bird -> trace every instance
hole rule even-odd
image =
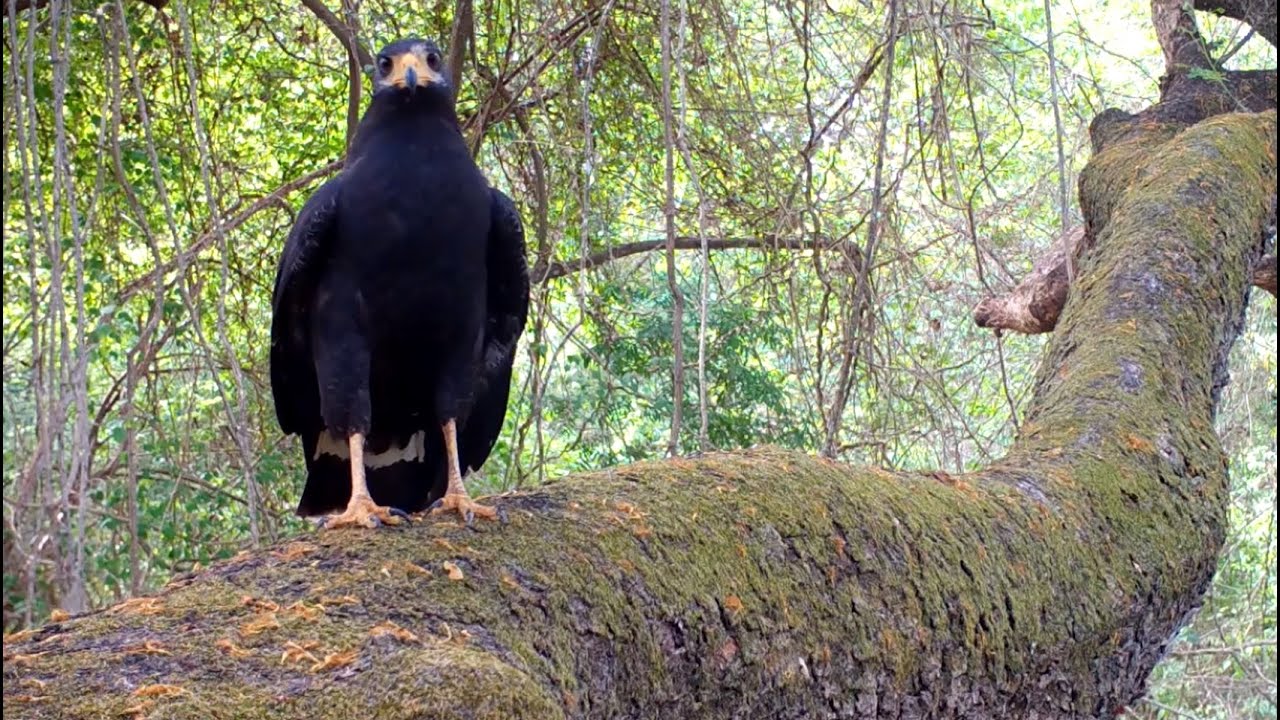
[[[307,476],[296,514],[321,518],[321,528],[398,526],[420,511],[457,512],[466,523],[498,517],[496,509],[470,499],[462,471],[478,471],[490,455],[504,421],[516,349],[528,315],[529,285],[523,225],[513,199],[488,183],[472,157],[455,112],[455,95],[441,50],[433,41],[410,37],[387,45],[375,58],[372,97],[353,136],[343,168],[305,200],[288,235],[279,260],[272,296],[270,378],[277,419],[284,434],[301,437]]]

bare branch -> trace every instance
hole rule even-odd
[[[462,68],[466,55],[466,46],[472,35],[474,17],[473,12],[473,4],[471,0],[457,0],[452,26],[448,43],[446,64],[449,70],[451,85],[455,90],[460,87],[462,76]]]
[[[1195,0],[1194,5],[1196,10],[1207,12],[1238,20],[1247,24],[1274,46],[1277,46],[1277,8],[1275,0]]]
[[[980,327],[1011,331],[1026,334],[1040,334],[1054,330],[1066,300],[1076,260],[1081,252],[1080,246],[1085,237],[1084,228],[1077,227],[1059,237],[1048,251],[1036,261],[1030,274],[1007,294],[983,299],[974,309],[974,321]],[[1256,263],[1252,272],[1251,284],[1276,296],[1276,254],[1269,254]]]
[[[530,274],[535,282],[544,282],[566,276],[579,271],[595,269],[626,257],[666,248],[667,240],[654,240],[620,244],[578,259],[537,263]],[[814,243],[798,238],[785,238],[774,236],[765,236],[757,238],[706,238],[708,250],[750,249],[767,250],[810,251],[815,249]],[[701,241],[697,236],[678,236],[673,239],[673,250],[701,250]],[[862,250],[850,241],[835,244],[845,249],[850,256],[860,259]]]
[[[306,186],[318,179],[329,176],[342,168],[343,161],[334,161],[312,172],[284,184],[267,194],[250,203],[247,207],[222,221],[221,226],[221,234],[230,233],[263,210],[280,204],[284,197],[296,190]],[[220,234],[211,228],[199,236],[180,252],[163,265],[128,283],[121,291],[119,302],[123,302],[138,292],[151,286],[157,276],[161,277],[187,264],[215,241]]]
[[[354,28],[345,23],[328,9],[321,0],[301,0],[302,4],[313,12],[350,53],[354,52],[361,68],[374,64],[371,52],[361,44]]]

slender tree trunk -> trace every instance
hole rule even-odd
[[[675,263],[676,215],[674,182],[675,160],[675,127],[672,104],[672,76],[673,72],[671,14],[670,0],[661,0],[661,53],[662,113],[665,155],[664,174],[665,199],[663,209],[666,240],[666,270],[668,290],[672,298],[672,398],[671,423],[667,448],[668,456],[678,456],[684,393],[684,370],[683,321],[684,299],[678,284]]]

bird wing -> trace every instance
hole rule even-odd
[[[478,469],[487,458],[502,427],[506,411],[512,368],[518,341],[527,320],[530,291],[523,226],[516,206],[508,196],[496,189],[491,189],[491,225],[488,239],[486,269],[487,275],[486,314],[480,380],[472,409],[460,440],[460,459],[463,469]]]
[[[287,238],[277,271],[273,293],[273,313],[271,331],[270,376],[277,417],[282,430],[287,434],[306,432],[319,418],[319,398],[314,366],[310,351],[310,310],[320,270],[333,246],[337,227],[338,203],[343,177],[339,174],[322,185],[304,204]]]

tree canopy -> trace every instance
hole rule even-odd
[[[1047,246],[1113,210],[1078,206],[1075,190],[1088,161],[1134,128],[1107,108],[1137,115],[1163,98],[1162,76],[1227,85],[1239,70],[1269,69],[1274,109],[1275,17],[1245,4],[1195,13],[1204,63],[1161,41],[1146,4],[1040,7],[1019,3],[688,3],[359,2],[282,4],[49,0],[4,3],[4,623],[11,631],[157,589],[173,576],[294,535],[303,527],[290,513],[301,486],[298,453],[273,422],[266,362],[271,281],[282,240],[304,196],[340,167],[349,131],[367,95],[368,48],[410,33],[441,38],[461,79],[459,109],[481,167],[520,204],[528,231],[535,292],[505,430],[481,481],[490,490],[529,489],[563,474],[676,455],[772,445],[895,471],[936,470],[942,481],[990,465],[1041,422],[1028,400],[1061,355],[1039,362],[1046,338],[1000,335],[973,324],[972,307],[1015,286]],[[1227,542],[1206,607],[1173,648],[1143,717],[1275,716],[1275,300],[1257,291],[1215,418],[1232,466]]]

